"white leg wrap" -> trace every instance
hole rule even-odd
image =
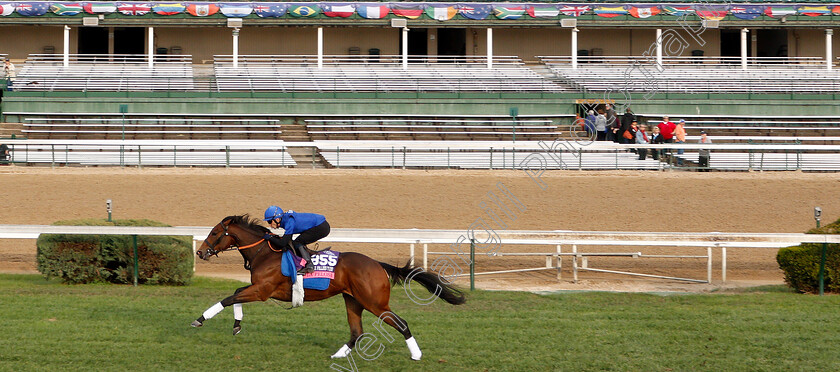
[[[297,275],[296,281],[292,289],[292,307],[298,307],[303,305],[304,299],[303,275]]]
[[[243,318],[243,314],[242,305],[241,303],[237,303],[233,305],[234,317],[235,320],[240,320],[240,322]]]
[[[351,349],[345,344],[334,354],[330,357],[334,359],[337,358],[343,358],[347,356],[351,351]]]
[[[411,353],[411,359],[416,360],[420,360],[422,355],[422,353],[414,337],[409,337],[411,338],[406,339],[406,343]]]
[[[203,313],[203,317],[206,319],[210,319],[212,318],[224,309],[224,307],[221,303],[220,301],[209,308]]]

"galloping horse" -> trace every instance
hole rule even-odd
[[[362,311],[367,310],[400,332],[405,338],[412,359],[419,360],[422,354],[405,321],[391,311],[389,306],[390,290],[393,284],[405,281],[415,280],[450,304],[458,305],[465,303],[465,297],[460,291],[442,282],[439,276],[407,264],[401,268],[377,261],[356,252],[342,252],[335,267],[334,276],[326,290],[306,289],[304,299],[308,301],[319,301],[341,293],[344,297],[351,337],[332,357],[339,358],[347,356],[363,332],[361,320]],[[230,296],[209,308],[191,326],[198,327],[228,306],[234,306],[234,336],[241,330],[240,322],[242,318],[241,304],[254,301],[265,301],[270,298],[288,302],[292,300],[291,279],[281,273],[281,254],[276,252],[283,247],[271,247],[263,237],[271,231],[246,215],[227,216],[213,228],[196,253],[200,259],[208,260],[212,256],[232,248],[239,250],[245,260],[246,267],[250,266],[252,284],[238,289]]]

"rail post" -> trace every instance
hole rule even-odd
[[[340,169],[340,148],[338,145],[336,148],[336,168],[339,169]],[[412,255],[413,257],[413,253],[412,251]]]
[[[226,157],[225,162],[225,166],[226,168],[230,168],[230,146],[225,145],[225,155]]]
[[[55,164],[55,146],[53,145],[51,145],[51,168],[54,168]]]
[[[138,258],[137,235],[135,234],[136,235],[132,235],[133,239],[133,247],[134,263],[133,284],[135,287],[138,285],[139,267],[138,262],[139,262]]]
[[[403,163],[402,168],[403,170],[406,169],[406,154],[407,150],[406,146],[403,146]]]
[[[712,281],[712,247],[707,247],[707,283],[711,283]]]
[[[137,146],[138,156],[138,168],[141,169],[142,169],[142,149],[141,145],[139,145]]]
[[[561,281],[561,274],[562,260],[561,255],[562,245],[558,244],[556,247],[556,251],[557,255],[556,257],[557,271],[557,279]]]
[[[471,238],[470,251],[470,290],[473,291],[475,290],[474,280],[475,278],[475,240]]]
[[[727,251],[725,246],[721,246],[721,258],[722,262],[721,271],[721,280],[724,284],[726,282],[727,260]]]

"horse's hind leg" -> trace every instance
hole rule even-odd
[[[423,355],[416,341],[413,337],[406,321],[391,311],[387,302],[383,302],[381,299],[377,301],[365,301],[370,303],[364,304],[365,308],[379,318],[372,324],[389,342],[393,342],[393,338],[382,328],[382,323],[387,324],[394,328],[403,335],[411,354],[412,360],[420,360]]]
[[[343,296],[344,297],[347,314],[348,323],[350,328],[351,336],[349,341],[339,349],[336,353],[331,356],[331,358],[342,358],[347,356],[355,345],[356,341],[361,335],[363,333],[363,329],[361,321],[361,317],[364,307],[353,297],[345,293]]]

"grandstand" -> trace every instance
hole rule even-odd
[[[17,65],[17,76],[2,98],[2,135],[22,136],[33,141],[60,141],[68,164],[113,164],[111,141],[230,141],[239,145],[268,141],[286,156],[300,166],[339,167],[509,168],[514,160],[547,151],[536,144],[569,141],[572,147],[552,150],[566,169],[672,169],[677,155],[639,161],[629,149],[606,144],[578,145],[583,129],[572,125],[576,115],[611,103],[630,106],[645,124],[657,123],[665,115],[687,119],[688,143],[696,142],[700,130],[709,131],[716,144],[736,144],[754,147],[714,151],[712,169],[777,169],[836,170],[832,147],[840,143],[840,106],[840,72],[836,69],[838,42],[833,36],[840,7],[804,3],[782,7],[775,4],[722,5],[712,11],[694,3],[649,5],[597,2],[584,4],[384,3],[373,11],[368,4],[354,3],[347,15],[328,11],[332,3],[315,8],[285,2],[273,10],[251,2],[198,15],[182,10],[125,2],[118,6],[93,8],[74,14],[66,8],[17,7],[0,17],[0,59],[11,58]],[[46,142],[16,153],[36,163],[57,158]],[[168,165],[178,152],[139,143],[142,155]],[[101,157],[87,147],[75,147],[73,141],[102,141]],[[256,157],[243,157],[239,165],[275,166]],[[681,45],[657,41],[657,36],[681,33]],[[681,155],[690,166],[696,163],[696,150]],[[140,27],[137,16],[158,12]],[[799,150],[777,150],[774,146],[801,145]],[[217,159],[195,165],[230,165]],[[48,26],[66,23],[63,34]],[[223,146],[208,151],[225,155]]]

